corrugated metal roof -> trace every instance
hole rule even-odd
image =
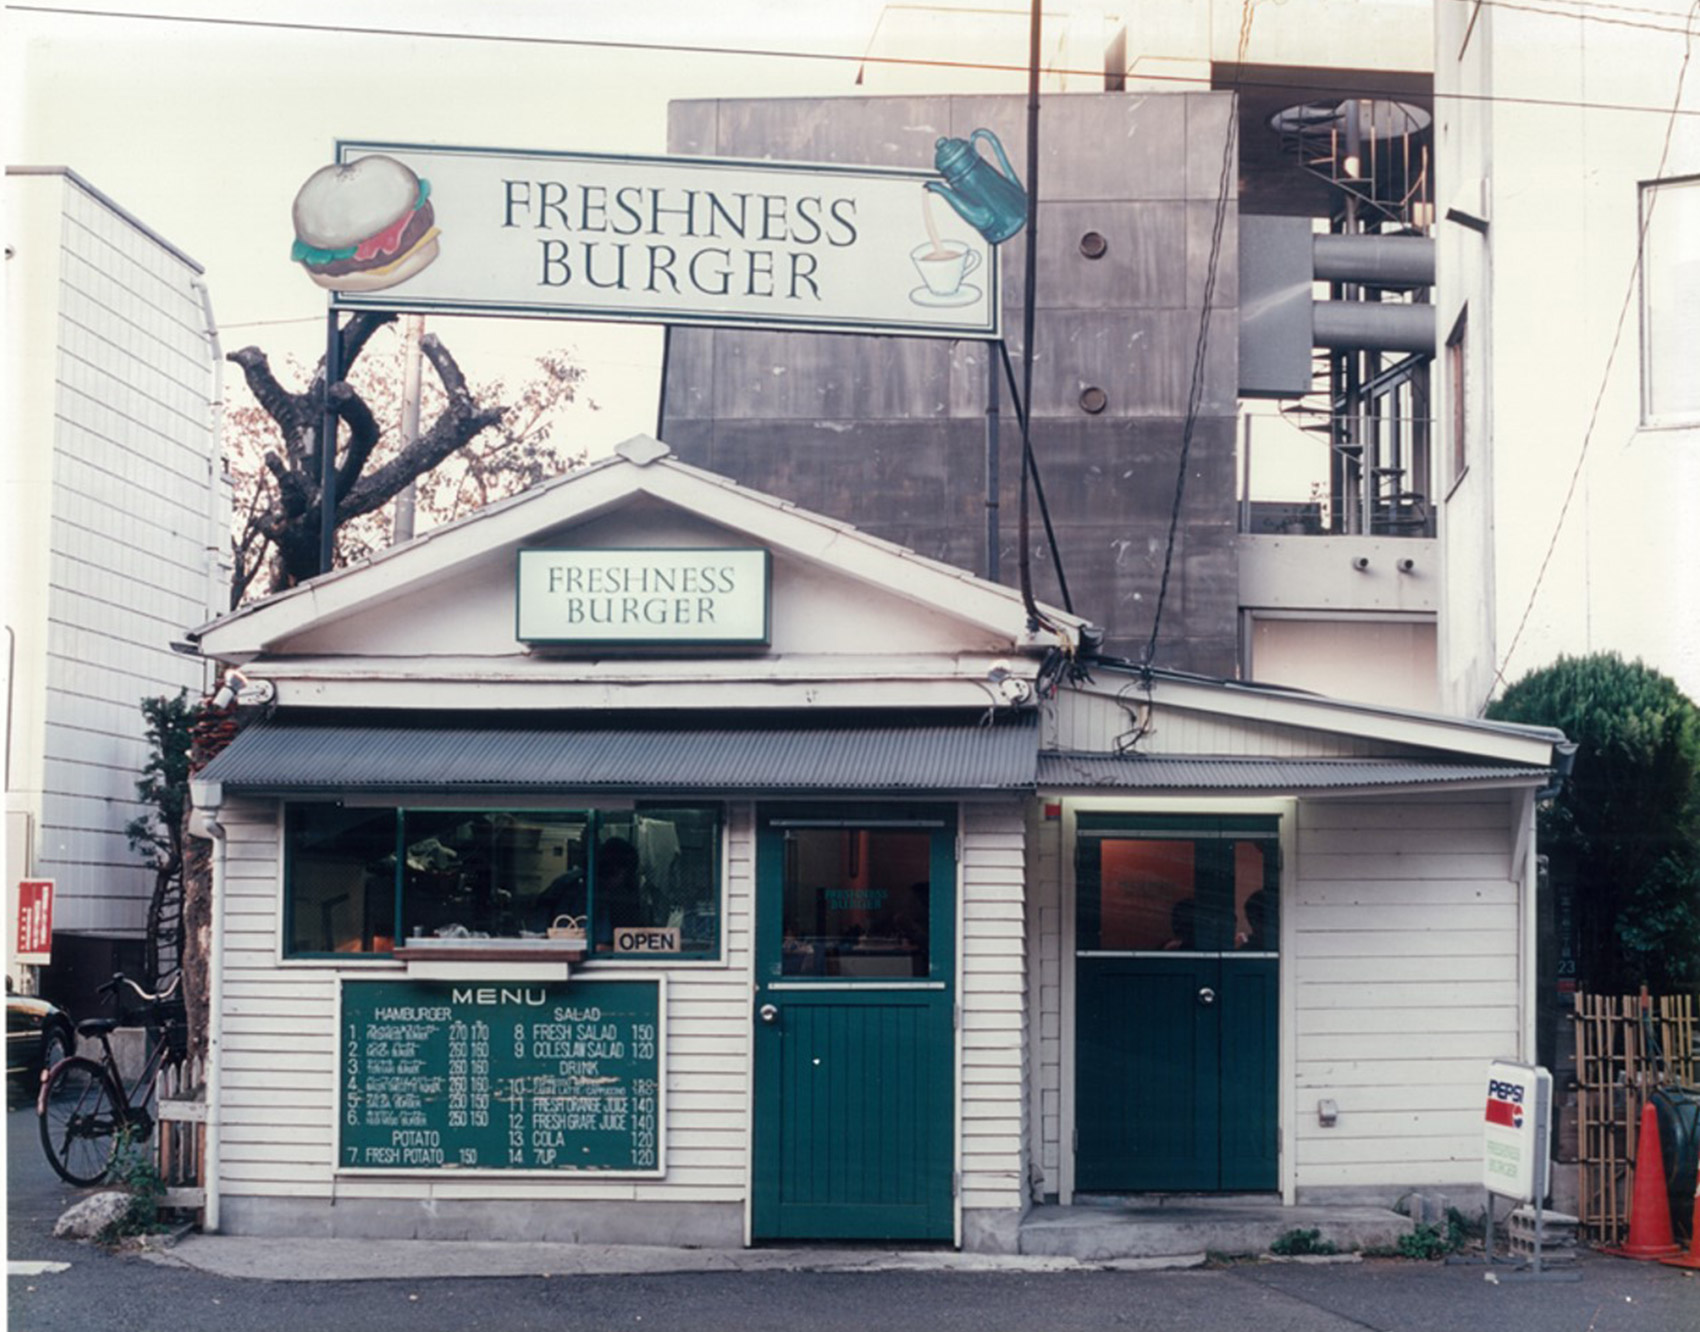
[[[1035,716],[1029,714],[990,725],[963,724],[669,729],[559,729],[261,724],[243,732],[197,776],[233,789],[279,793],[378,790],[557,788],[635,791],[925,791],[1032,790],[1037,753]]]
[[[1038,762],[1038,784],[1042,787],[1077,787],[1142,789],[1295,791],[1475,783],[1543,783],[1552,777],[1550,768],[1487,762],[1469,763],[1397,758],[1288,759],[1261,757],[1221,757],[1042,753]]]

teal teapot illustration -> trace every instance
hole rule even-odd
[[[967,139],[940,137],[936,143],[934,168],[944,177],[943,181],[927,181],[924,188],[941,196],[991,244],[998,244],[1016,234],[1027,221],[1027,197],[996,135],[984,128],[975,130]],[[990,142],[1002,173],[975,148],[981,137]]]

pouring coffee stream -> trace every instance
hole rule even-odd
[[[941,260],[950,257],[950,252],[946,247],[938,230],[931,206],[931,192],[924,192],[922,196],[923,210],[923,220],[928,237],[931,243],[931,250],[920,257],[930,260]]]

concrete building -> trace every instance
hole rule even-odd
[[[1107,24],[1093,6],[1053,22],[1041,115],[1033,439],[1068,594],[1103,620],[1108,651],[1168,666],[1419,708],[1435,706],[1440,580],[1428,394],[1433,345],[1428,22],[1423,6],[1296,5],[1241,34],[1241,5],[1136,5]],[[682,456],[1009,584],[1017,580],[1019,425],[997,344],[673,329],[668,342],[661,430]],[[1027,109],[1016,71],[920,70],[873,60],[857,73],[861,96],[783,101],[736,99],[674,104],[669,147],[676,153],[930,168],[937,143],[990,129],[1019,175],[1025,172]],[[977,15],[972,29],[987,40],[951,48],[967,20],[950,6],[892,6],[881,21],[869,55],[915,54],[914,39],[933,36],[920,53],[973,61],[1023,13]],[[1312,266],[1311,231],[1342,247],[1405,245],[1426,256],[1413,277],[1358,264]],[[1025,231],[1002,245],[1003,347],[1019,367]],[[1038,515],[1029,550],[1038,595],[1065,600]],[[1287,377],[1273,382],[1247,352],[1282,351]],[[1274,233],[1302,266],[1291,272],[1265,238]],[[1364,318],[1402,320],[1397,337],[1363,326]]]
[[[1442,684],[1447,708],[1474,715],[1500,686],[1564,654],[1614,650],[1670,674],[1690,697],[1700,697],[1700,537],[1689,513],[1700,483],[1698,361],[1700,354],[1700,77],[1690,65],[1693,13],[1677,0],[1652,0],[1628,21],[1605,5],[1555,10],[1436,4],[1437,171],[1443,179],[1437,300],[1444,366],[1438,405],[1447,498],[1442,534],[1448,575],[1442,618]]]
[[[74,172],[64,168],[8,168],[6,176],[6,446],[4,453],[6,680],[6,865],[9,896],[21,877],[51,878],[56,884],[54,959],[42,988],[90,1013],[95,1002],[73,979],[98,980],[121,962],[138,970],[154,881],[124,838],[125,824],[142,812],[134,788],[148,755],[139,703],[145,697],[203,688],[202,664],[170,649],[185,624],[224,604],[219,555],[226,548],[224,482],[217,450],[220,380],[217,336],[200,266]]]

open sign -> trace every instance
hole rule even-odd
[[[678,953],[681,949],[681,931],[677,928],[635,927],[616,927],[613,932],[613,948],[616,952],[639,953]]]

